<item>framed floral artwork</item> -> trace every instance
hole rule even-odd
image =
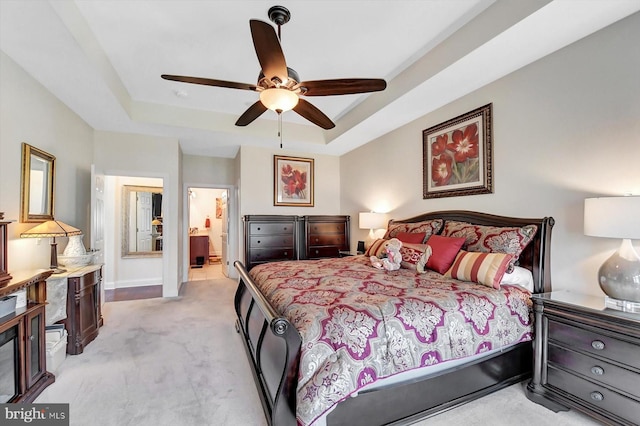
[[[484,106],[427,129],[423,131],[423,199],[493,193],[492,172],[492,103]]]
[[[309,158],[302,158],[274,155],[274,206],[314,206],[314,160]]]

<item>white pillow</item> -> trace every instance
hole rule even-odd
[[[529,292],[533,292],[533,277],[531,271],[523,267],[515,266],[513,271],[510,273],[505,273],[500,283],[501,284],[510,284],[519,285],[524,288],[528,290]]]

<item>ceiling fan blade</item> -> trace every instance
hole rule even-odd
[[[226,81],[206,78],[205,78],[171,75],[164,74],[160,76],[164,79],[175,81],[188,83],[205,85],[219,87],[238,89],[256,91],[258,86],[250,84]]]
[[[275,76],[282,82],[286,81],[288,77],[287,67],[284,55],[277,35],[273,27],[267,23],[259,20],[250,20],[250,27],[255,50],[264,75],[271,81]]]
[[[300,93],[306,96],[320,96],[337,95],[354,94],[381,91],[386,88],[386,81],[382,79],[334,79],[330,80],[326,80],[306,81],[299,84],[298,87],[307,89]]]
[[[263,105],[261,101],[257,101],[246,110],[238,119],[235,124],[237,126],[246,126],[252,122],[256,119],[268,109]]]
[[[298,104],[292,109],[297,113],[308,120],[324,129],[332,129],[336,125],[323,113],[317,108],[307,101],[303,99],[299,99]]]

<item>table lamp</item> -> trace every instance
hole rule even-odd
[[[622,243],[619,249],[608,259],[603,263],[598,272],[599,285],[608,298],[616,299],[611,303],[606,306],[617,307],[631,306],[633,310],[640,309],[640,257],[631,243],[631,239],[640,239],[640,196],[622,196],[618,197],[585,198],[584,209],[584,235],[613,238],[622,238]]]
[[[367,248],[375,239],[374,230],[386,228],[388,220],[387,214],[382,213],[370,212],[360,212],[359,215],[359,229],[369,229],[369,233],[366,242]]]
[[[54,271],[54,273],[61,273],[67,271],[58,267],[57,254],[57,248],[56,237],[67,237],[77,235],[81,235],[83,231],[57,220],[51,220],[40,224],[20,234],[21,238],[52,238],[51,247],[50,269]]]

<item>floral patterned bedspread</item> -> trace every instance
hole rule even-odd
[[[532,325],[530,294],[519,286],[503,286],[498,290],[472,283],[445,278],[434,271],[420,274],[408,269],[387,272],[374,269],[365,256],[352,256],[336,259],[267,263],[254,267],[249,273],[275,309],[295,326],[302,338],[301,357],[297,393],[297,417],[299,425],[310,425],[332,407],[364,386],[376,380],[409,370],[469,356],[531,339]]]

